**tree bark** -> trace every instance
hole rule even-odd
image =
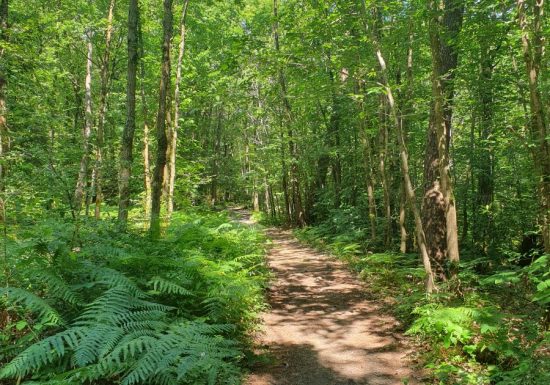
[[[454,86],[453,82],[454,76],[453,71],[457,68],[458,60],[458,51],[456,47],[456,40],[461,29],[464,9],[463,0],[431,0],[428,6],[430,13],[429,28],[432,63],[432,85],[433,105],[431,111],[425,162],[425,193],[423,209],[426,226],[426,236],[428,240],[430,256],[435,265],[436,273],[440,279],[445,279],[456,274],[456,267],[459,261],[458,236],[456,208],[450,171],[450,156],[449,148],[451,136],[451,125],[453,109]],[[450,263],[450,269],[445,268],[448,259]]]
[[[291,161],[289,173],[290,179],[289,183],[290,191],[291,219],[292,224],[296,226],[305,226],[305,217],[302,204],[297,154],[297,148],[292,127],[293,123],[293,117],[291,105],[287,93],[287,88],[286,81],[282,67],[279,64],[278,77],[285,113],[285,123],[288,125],[287,130],[289,153]],[[273,0],[273,10],[274,20],[273,29],[275,49],[278,54],[280,51],[278,25],[278,0]]]
[[[407,146],[399,120],[398,113],[398,108],[394,99],[392,89],[388,83],[387,68],[376,33],[371,33],[371,37],[373,41],[375,53],[379,66],[380,79],[385,91],[392,123],[396,129],[400,150],[401,168],[407,199],[415,220],[415,229],[418,246],[423,263],[426,276],[425,284],[426,290],[429,293],[436,289],[431,263],[428,253],[424,231],[420,212],[417,206],[415,192],[410,177]],[[362,2],[363,8],[365,28],[369,29],[366,20],[366,13],[364,1]]]
[[[5,195],[6,187],[6,180],[8,163],[6,157],[10,149],[10,137],[7,123],[6,88],[7,82],[6,75],[4,71],[4,66],[2,63],[0,66],[0,223],[5,222],[5,203],[6,199]],[[0,5],[0,41],[3,43],[7,41],[8,37],[8,0],[1,0]],[[0,61],[4,63],[4,49],[0,47]]]
[[[363,119],[361,119],[360,136],[362,142],[364,155],[364,161],[367,177],[366,186],[367,184],[367,192],[369,211],[370,233],[370,237],[372,245],[376,242],[377,232],[377,228],[376,224],[377,220],[376,205],[376,201],[374,191],[375,182],[373,169],[372,168],[372,148],[371,139],[365,129]],[[363,109],[362,104],[361,105],[361,109]]]
[[[174,114],[173,125],[169,132],[170,134],[170,138],[169,171],[168,193],[167,202],[167,213],[169,219],[171,217],[174,207],[174,195],[176,171],[176,155],[178,131],[179,127],[181,97],[180,92],[180,87],[182,75],[182,64],[185,51],[186,25],[186,19],[189,0],[185,0],[184,2],[180,24],[180,38],[176,71],[176,79],[174,97]]]
[[[133,160],[133,143],[136,124],[135,120],[136,108],[136,88],[138,57],[138,39],[139,7],[138,0],[130,0],[129,4],[128,19],[128,63],[127,74],[126,123],[123,131],[120,158],[119,187],[119,202],[118,219],[122,227],[125,228],[127,224],[130,195],[129,187]]]
[[[152,194],[150,157],[149,138],[149,113],[145,89],[145,82],[146,76],[144,59],[144,47],[141,29],[141,24],[139,12],[138,13],[138,29],[139,53],[140,77],[140,87],[143,121],[142,157],[143,159],[143,178],[145,195],[143,204],[144,206],[144,217],[149,219],[151,208],[151,196]]]
[[[379,167],[380,181],[382,186],[383,194],[384,212],[385,220],[384,243],[384,248],[389,249],[391,242],[391,229],[392,231],[390,188],[387,173],[387,167],[386,165],[388,149],[388,132],[387,123],[385,118],[386,110],[385,96],[381,95],[380,97],[379,116],[378,125],[379,123],[379,143],[378,141],[379,149]]]
[[[399,219],[400,233],[400,253],[407,253],[407,238],[408,236],[406,228],[406,190],[404,181],[401,185],[402,185],[402,189],[400,199]]]
[[[517,0],[518,18],[521,30],[521,42],[529,89],[530,110],[531,114],[529,118],[531,138],[536,145],[537,150],[533,152],[535,165],[539,175],[539,200],[540,212],[539,219],[546,254],[550,252],[550,147],[548,139],[548,125],[544,103],[540,89],[540,78],[544,57],[545,42],[543,32],[544,0]],[[526,13],[530,9],[532,13],[532,22],[529,23]]]
[[[491,209],[494,198],[494,155],[492,142],[493,114],[493,86],[492,82],[493,68],[493,53],[487,43],[485,38],[481,37],[482,41],[480,43],[481,49],[479,83],[480,128],[479,147],[479,161],[477,166],[478,172],[477,178],[478,182],[478,191],[476,195],[476,213],[477,215],[476,226],[473,230],[479,251],[487,255],[493,252],[494,226]]]
[[[164,0],[163,33],[161,76],[159,95],[159,105],[156,124],[157,152],[157,159],[154,170],[152,184],[152,201],[150,227],[150,233],[153,238],[158,238],[160,235],[160,217],[163,176],[164,169],[166,165],[167,143],[166,125],[170,115],[167,106],[167,100],[170,83],[171,64],[170,59],[170,51],[173,25],[172,0]]]
[[[94,175],[95,195],[95,218],[100,220],[101,214],[101,205],[103,201],[102,180],[103,155],[104,139],[104,131],[107,106],[107,99],[109,91],[109,73],[110,51],[112,32],[113,11],[117,0],[110,0],[107,18],[107,25],[105,33],[105,49],[101,64],[100,79],[101,83],[100,90],[99,113],[98,120],[96,144],[96,154]]]
[[[85,88],[85,96],[84,100],[85,108],[85,113],[84,126],[82,132],[82,154],[73,201],[73,206],[77,214],[78,215],[82,207],[87,181],[88,168],[90,157],[90,140],[93,124],[92,101],[92,72],[93,54],[92,37],[93,33],[90,27],[88,28],[85,35],[87,50],[86,65]]]
[[[218,180],[219,172],[220,164],[219,166],[220,160],[219,159],[221,150],[222,142],[222,122],[223,112],[220,107],[217,107],[217,114],[216,123],[215,136],[213,144],[213,150],[214,154],[212,166],[212,177],[210,189],[210,202],[211,206],[215,206],[218,202]]]

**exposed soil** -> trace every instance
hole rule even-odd
[[[245,385],[389,385],[406,383],[417,384],[412,371],[408,366],[407,354],[410,353],[404,345],[404,338],[396,332],[398,324],[396,320],[384,313],[377,304],[366,299],[368,288],[350,273],[344,264],[299,243],[288,230],[270,229],[267,233],[274,243],[268,257],[269,265],[275,276],[269,295],[270,311],[263,315],[264,331],[258,338],[259,351],[271,356],[270,363],[257,366],[246,381]]]

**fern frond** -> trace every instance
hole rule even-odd
[[[65,324],[60,314],[42,298],[31,292],[20,288],[9,287],[7,288],[0,288],[0,299],[5,301],[12,306],[21,306],[26,310],[37,314],[43,323],[49,323],[57,325]]]
[[[73,349],[77,347],[79,343],[85,336],[85,328],[72,328],[67,330],[46,338],[32,345],[21,353],[14,359],[0,370],[0,378],[6,378],[23,377],[36,371],[46,365],[53,363],[65,355],[67,349]]]
[[[68,303],[75,305],[80,304],[82,301],[80,294],[74,291],[66,281],[52,271],[46,269],[42,269],[39,271],[33,271],[33,280],[45,284],[48,290],[48,295],[55,298],[58,298]]]
[[[84,265],[82,273],[88,277],[91,282],[104,285],[109,288],[121,287],[134,296],[139,297],[147,297],[132,280],[122,273],[116,270],[110,268],[97,266],[88,261]]]
[[[175,283],[165,279],[157,276],[151,279],[148,283],[149,286],[152,287],[155,292],[169,294],[176,294],[186,296],[194,296],[193,292]]]

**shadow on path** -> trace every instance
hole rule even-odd
[[[302,245],[287,231],[272,229],[267,232],[274,245],[268,257],[269,264],[276,278],[270,289],[269,296],[271,310],[263,315],[265,331],[259,338],[259,345],[267,347],[267,353],[274,358],[271,364],[256,368],[246,382],[247,385],[387,385],[402,384],[404,379],[408,379],[410,385],[416,383],[408,366],[406,356],[410,352],[403,346],[402,338],[396,331],[398,324],[394,319],[382,312],[376,304],[366,299],[366,288],[347,269],[342,263]]]

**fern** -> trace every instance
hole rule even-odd
[[[69,354],[72,367],[76,369],[94,365],[94,378],[108,378],[118,373],[124,373],[121,384],[128,385],[137,384],[180,383],[189,370],[198,378],[207,372],[211,378],[237,373],[234,363],[241,355],[234,342],[219,336],[219,333],[228,333],[233,327],[226,325],[207,325],[195,322],[167,323],[171,307],[144,300],[145,294],[138,291],[135,296],[124,287],[114,287],[106,290],[103,294],[86,306],[84,311],[67,330],[44,339],[26,349],[0,372],[0,378],[23,377],[31,373],[39,373],[42,368],[51,365]],[[184,372],[177,372],[180,367]],[[182,366],[184,360],[187,364]]]
[[[35,330],[36,335],[13,336],[9,346],[16,346],[5,359],[11,359],[0,371],[0,379],[21,379],[21,383],[29,385],[123,384],[164,385],[237,384],[239,379],[239,363],[243,356],[240,345],[249,322],[255,315],[260,303],[265,276],[261,267],[263,257],[262,238],[247,229],[228,224],[225,215],[212,215],[198,221],[186,218],[187,225],[179,224],[166,239],[153,243],[143,237],[112,232],[105,223],[100,223],[86,234],[86,222],[82,228],[82,248],[76,259],[71,259],[66,242],[70,242],[72,231],[68,231],[54,250],[62,250],[56,258],[44,258],[44,254],[51,257],[50,234],[44,242],[39,236],[23,249],[26,257],[18,259],[17,279],[23,288],[31,288],[44,299],[22,288],[0,289],[0,301],[28,312],[41,322],[55,324],[55,329]],[[63,321],[57,309],[67,308],[63,313]]]
[[[55,325],[59,325],[65,323],[59,313],[43,299],[32,293],[26,290],[19,288],[7,287],[9,288],[0,288],[0,298],[12,306],[19,306],[30,312],[37,314],[41,322]]]
[[[176,294],[184,296],[193,296],[194,294],[193,292],[175,283],[160,277],[155,277],[149,281],[148,284],[155,292],[160,293],[172,294]]]
[[[77,305],[82,303],[82,299],[79,293],[73,290],[67,282],[62,278],[53,272],[47,269],[43,270],[33,272],[34,277],[33,278],[34,280],[42,282],[48,288],[48,292],[49,296],[60,299],[68,303],[73,305]]]
[[[44,339],[30,346],[9,363],[0,370],[0,379],[5,378],[23,377],[30,373],[33,373],[44,366],[52,363],[65,355],[68,349],[74,349],[85,335],[85,328],[74,327],[62,332]]]
[[[146,296],[132,280],[119,271],[109,268],[96,266],[90,262],[86,262],[81,271],[89,280],[93,284],[100,284],[110,288],[122,287],[123,288],[134,296],[140,296],[144,297]]]

